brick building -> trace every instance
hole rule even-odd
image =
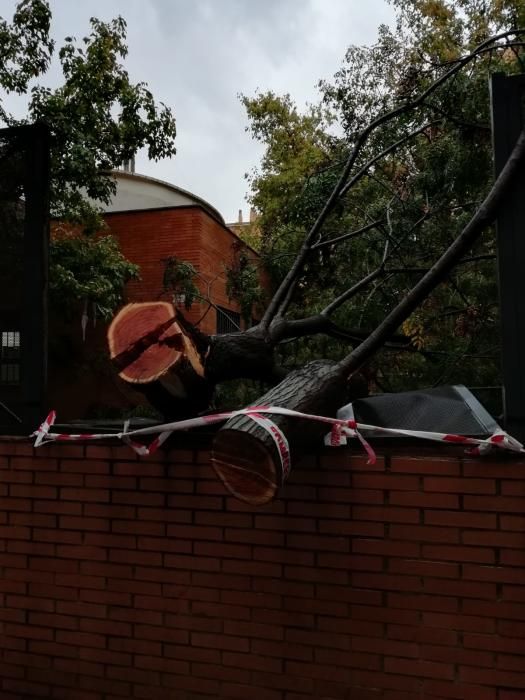
[[[220,213],[203,199],[174,185],[132,172],[119,170],[113,172],[117,185],[117,192],[103,215],[109,231],[118,239],[123,254],[140,268],[140,279],[129,282],[125,291],[125,302],[168,300],[179,304],[188,319],[209,334],[232,332],[244,327],[238,304],[228,298],[226,287],[227,270],[238,251],[243,250],[254,260],[258,259],[257,253],[244,243],[226,224]],[[89,324],[84,342],[79,319],[66,326],[55,318],[51,333],[51,342],[59,347],[58,362],[51,357],[49,376],[49,403],[59,411],[60,419],[111,417],[145,402],[144,398],[119,379],[109,365],[106,344],[106,324]],[[191,263],[197,271],[196,283],[203,297],[186,310],[182,299],[173,299],[174,293],[163,286],[166,267],[172,257]]]
[[[171,297],[163,288],[163,277],[169,259],[174,256],[192,264],[198,272],[196,283],[202,294],[213,302],[215,308],[203,301],[194,302],[188,314],[189,321],[200,322],[200,328],[210,334],[237,329],[242,326],[238,305],[229,299],[226,292],[226,271],[238,249],[242,248],[255,260],[259,256],[238,237],[215,208],[199,197],[171,184],[149,177],[126,171],[114,171],[117,182],[117,193],[106,210],[104,217],[111,233],[117,237],[124,255],[130,260],[140,266],[140,279],[129,283],[126,291],[127,301],[149,301]]]

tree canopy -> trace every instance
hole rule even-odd
[[[5,94],[27,95],[27,113],[21,120],[8,113],[0,91],[0,122],[7,126],[43,121],[49,128],[51,144],[51,192],[50,203],[52,216],[90,233],[102,229],[101,205],[109,202],[116,189],[115,180],[108,175],[110,170],[119,166],[142,148],[146,148],[149,158],[154,160],[175,155],[175,120],[171,109],[155,100],[146,84],[133,82],[123,64],[127,54],[125,21],[122,16],[105,23],[92,17],[88,35],[80,40],[67,36],[57,51],[51,36],[51,12],[47,0],[22,0],[16,7],[11,23],[0,18],[0,89]],[[100,302],[101,308],[113,310],[127,275],[110,277],[103,268],[95,266],[92,272],[99,276],[97,288],[109,291],[89,300]],[[59,265],[52,268],[52,287],[71,279],[73,268],[68,266],[68,275],[56,275],[59,268],[70,265],[72,249],[64,259],[64,244],[53,243],[51,259]],[[54,58],[58,59],[63,75],[62,84],[54,90],[45,85],[45,74]],[[117,267],[123,261],[117,246],[113,243],[106,246],[105,252]],[[98,243],[90,239],[76,248],[85,254],[91,245],[91,256],[96,259]],[[89,292],[79,282],[60,289],[65,293]],[[76,259],[76,268],[80,270],[82,255]]]
[[[392,0],[397,15],[394,28],[381,26],[374,46],[351,46],[333,79],[319,82],[319,103],[300,110],[289,97],[266,93],[242,97],[253,137],[264,144],[265,150],[260,166],[250,174],[251,202],[259,214],[260,246],[276,284],[281,281],[344,168],[349,153],[359,145],[353,179],[345,185],[324,224],[324,229],[303,265],[288,312],[294,317],[327,311],[341,327],[365,332],[378,324],[465,226],[487,191],[493,175],[490,124],[488,78],[493,71],[522,72],[523,50],[519,35],[482,50],[467,67],[426,95],[426,91],[485,39],[523,26],[525,7],[522,2],[462,0]],[[469,252],[453,272],[404,323],[395,345],[400,349],[382,352],[365,368],[372,385],[383,391],[452,382],[491,386],[499,383],[498,326],[498,302],[494,258],[496,245],[492,229]],[[300,365],[310,356],[339,357],[347,351],[348,336],[339,346],[333,339],[304,339],[286,346],[285,362]],[[358,142],[365,130],[368,139]],[[394,110],[396,118],[384,117]]]

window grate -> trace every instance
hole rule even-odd
[[[20,331],[2,331],[1,335],[0,356],[0,384],[7,385],[16,385],[20,383]]]
[[[240,327],[241,321],[240,314],[225,308],[219,306],[216,308],[217,322],[216,326],[217,330],[217,334],[234,333],[240,331]]]

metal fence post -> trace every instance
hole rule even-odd
[[[49,132],[44,124],[36,124],[0,130],[0,253],[0,310],[0,434],[27,434],[37,426],[44,410],[47,379],[47,303],[49,224]]]
[[[522,176],[518,178],[505,200],[498,215],[496,225],[501,324],[501,355],[503,379],[505,428],[511,434],[521,441],[525,441],[525,171]],[[503,74],[494,74],[491,79],[490,89],[491,93],[492,129],[495,170],[496,176],[500,172],[512,150],[524,125],[525,75],[507,76]]]

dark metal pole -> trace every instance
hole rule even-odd
[[[504,418],[506,430],[521,441],[525,441],[525,170],[522,171],[500,209],[496,224],[501,323]],[[503,74],[494,74],[491,80],[492,129],[495,171],[496,177],[502,169],[516,142],[524,124],[525,75],[507,76]]]
[[[44,414],[47,383],[48,321],[48,258],[49,236],[49,133],[44,124],[37,124],[29,128],[25,160],[26,166],[26,212],[24,242],[24,282],[21,323],[22,397],[24,405],[24,423],[28,426],[37,424]]]
[[[29,434],[41,418],[45,409],[47,381],[47,350],[48,344],[47,313],[49,218],[50,142],[48,128],[42,124],[8,128],[0,130],[0,169],[2,192],[1,200],[5,216],[0,217],[0,247],[7,251],[1,263],[0,326],[1,335],[0,358],[0,369],[4,369],[0,377],[0,434]]]

